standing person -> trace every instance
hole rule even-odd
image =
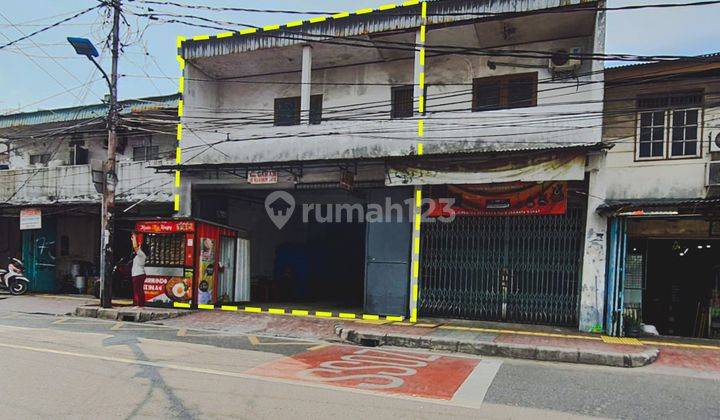
[[[145,306],[145,299],[143,287],[146,276],[145,267],[147,256],[149,253],[149,248],[146,243],[141,243],[136,249],[136,254],[133,260],[131,273],[133,290],[133,302],[135,306],[141,307]]]

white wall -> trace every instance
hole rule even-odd
[[[365,61],[373,57],[380,59],[389,54],[386,49],[369,52],[362,48],[336,47],[332,54],[328,46],[315,49],[312,94],[323,94],[323,117],[337,119],[310,126],[273,127],[272,122],[274,98],[300,95],[300,85],[282,82],[299,83],[301,74],[293,73],[234,80],[219,80],[232,75],[233,64],[250,68],[257,57],[257,68],[273,70],[272,59],[277,60],[277,68],[286,68],[288,57],[299,63],[302,48],[295,46],[277,49],[276,57],[268,57],[267,51],[204,59],[187,65],[183,141],[184,163],[250,162],[271,162],[297,160],[399,156],[414,153],[417,145],[417,123],[414,119],[390,120],[390,87],[371,84],[412,84],[414,63],[412,59],[321,70],[316,68],[348,62],[360,53]],[[500,57],[493,60],[542,67],[537,69],[501,66],[494,70],[487,68],[488,57],[459,55],[431,58],[428,53],[426,60],[426,79],[428,86],[427,111],[448,111],[426,115],[424,152],[428,154],[467,150],[494,150],[511,147],[536,147],[540,143],[561,144],[599,142],[601,134],[602,84],[582,84],[598,78],[590,76],[553,82],[546,59]],[[537,107],[486,112],[470,112],[472,78],[535,71],[540,81]],[[584,52],[594,49],[593,24],[569,29],[573,19],[562,21],[556,19],[535,22],[550,25],[549,29],[526,22],[518,27],[519,35],[493,47],[511,50],[539,50],[544,51],[582,47]],[[486,32],[493,40],[501,29],[496,22],[476,26],[447,28],[428,32],[428,43],[448,43],[484,47]],[[384,101],[383,105],[360,111],[332,112],[340,109],[370,104]],[[568,112],[596,112],[593,118],[556,117]],[[592,68],[590,62],[585,62],[579,73],[587,72]],[[451,98],[438,98],[459,91],[467,93]],[[436,86],[444,83],[466,84],[462,86]],[[210,75],[216,75],[218,81],[208,82]],[[249,116],[255,118],[252,124],[247,124]],[[342,86],[322,83],[355,84]],[[557,116],[548,120],[548,113]],[[211,123],[212,118],[223,123]]]

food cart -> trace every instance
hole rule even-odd
[[[136,241],[147,244],[150,251],[146,261],[146,277],[144,285],[145,300],[148,305],[157,306],[174,306],[175,302],[192,306],[248,301],[250,296],[249,241],[244,231],[226,226],[202,220],[185,218],[183,219],[137,221],[134,232]]]

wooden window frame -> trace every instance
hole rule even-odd
[[[676,160],[681,159],[690,159],[702,157],[702,130],[704,119],[703,107],[692,107],[690,108],[683,108],[671,109],[667,111],[668,137],[667,136],[668,148],[668,154],[667,152],[668,159]],[[688,111],[697,111],[696,131],[696,153],[692,155],[685,154],[679,155],[673,155],[672,150],[673,142],[673,133],[675,129],[674,120],[674,114],[677,112],[686,112]],[[689,126],[687,125],[682,125],[683,129]],[[685,138],[682,143],[688,143]]]
[[[636,104],[635,119],[635,132],[633,156],[635,162],[641,162],[667,160],[675,160],[698,159],[703,158],[703,151],[704,145],[703,136],[703,132],[705,112],[705,92],[701,90],[694,90],[655,94],[645,94],[637,96],[635,103]],[[689,110],[698,110],[697,133],[697,153],[694,155],[683,155],[673,156],[671,148],[672,146],[672,137],[673,124],[672,119],[674,111],[687,111]],[[640,114],[647,112],[664,112],[664,124],[663,157],[639,157],[640,129]],[[700,100],[696,103],[680,104],[673,104],[673,98],[699,96]],[[664,101],[666,102],[653,107],[654,106],[642,107],[642,101],[649,101],[654,99],[660,102]]]
[[[292,126],[301,124],[301,96],[294,96],[290,97],[275,98],[274,103],[274,126]],[[311,125],[316,125],[321,124],[322,120],[323,98],[323,94],[317,94],[310,97],[310,112],[309,121]],[[294,109],[293,110],[292,121],[280,123],[279,106],[284,101],[292,101]]]
[[[390,119],[395,119],[412,118],[415,114],[418,104],[415,97],[415,86],[411,84],[407,84],[405,85],[391,86],[390,101],[391,105],[390,114]],[[407,112],[406,115],[398,115],[396,112],[396,98],[395,93],[401,90],[405,90],[410,91],[411,95],[410,108],[410,112]],[[423,89],[424,103],[424,108],[421,115],[426,115],[428,102],[427,91],[428,86],[426,83]]]
[[[478,112],[507,109],[528,108],[537,106],[538,82],[538,72],[524,72],[526,73],[509,74],[505,75],[476,78],[473,79],[472,97],[472,103],[471,108],[472,112]],[[530,105],[514,105],[509,103],[509,86],[511,81],[528,80],[533,88]],[[481,108],[479,105],[479,98],[478,91],[479,87],[485,85],[499,85],[499,106],[491,108]]]

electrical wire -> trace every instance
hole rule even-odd
[[[0,49],[6,48],[19,42],[30,38],[36,35],[56,27],[76,18],[99,8],[105,4],[100,4],[95,6],[88,8],[76,13],[69,17],[61,20],[30,33],[19,38],[11,41],[7,43],[0,45]]]
[[[288,35],[278,35],[277,31],[261,33],[265,37],[317,43],[323,44],[375,49],[383,49],[415,52],[424,47],[426,52],[451,53],[457,55],[466,55],[500,57],[527,58],[552,58],[558,52],[554,51],[530,50],[506,50],[436,44],[430,45],[420,45],[413,43],[362,38],[303,32],[295,29],[291,30],[280,30],[279,33],[284,33]],[[653,55],[592,53],[569,53],[568,57],[573,59],[613,61],[649,62],[683,60],[703,62],[712,62],[719,61],[717,57],[688,56],[674,55]],[[220,25],[231,25],[255,28],[259,27],[243,23],[222,21],[191,15],[180,15],[169,13],[140,13],[129,11],[135,15],[160,20],[159,16],[179,17],[185,19],[193,19]],[[193,23],[176,19],[163,19],[168,23],[178,23],[186,25],[228,31],[234,31],[233,29],[222,26],[213,26]]]

